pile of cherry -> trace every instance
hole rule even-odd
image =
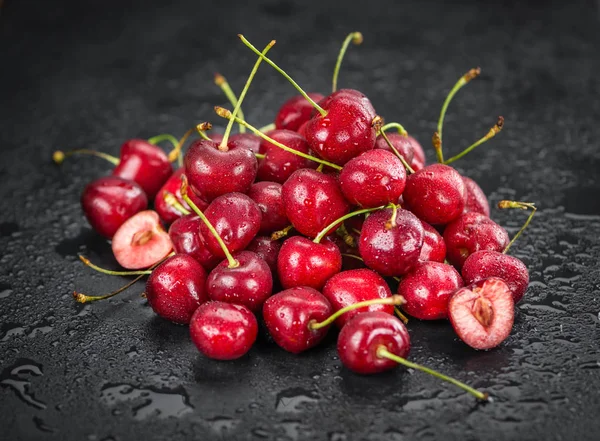
[[[116,292],[96,297],[75,292],[76,301],[87,302],[113,297],[148,274],[145,295],[155,313],[172,322],[189,325],[192,340],[204,356],[221,360],[237,359],[247,353],[257,338],[259,315],[274,342],[286,351],[298,354],[320,343],[333,325],[340,329],[337,347],[342,364],[356,373],[373,374],[400,364],[429,373],[454,384],[484,400],[487,395],[449,377],[406,360],[410,346],[406,314],[419,320],[449,320],[459,338],[474,349],[492,349],[508,337],[513,326],[514,306],[524,295],[530,279],[525,264],[506,252],[531,220],[536,207],[529,202],[501,201],[498,208],[531,209],[531,215],[511,241],[505,229],[490,219],[489,203],[478,184],[448,165],[501,131],[503,118],[482,138],[456,156],[443,160],[442,129],[445,111],[456,92],[480,73],[474,68],[459,79],[445,101],[433,141],[438,163],[426,165],[424,150],[399,123],[385,124],[365,95],[355,89],[336,90],[339,68],[348,45],[362,42],[361,33],[351,33],[344,42],[334,72],[332,94],[306,93],[266,55],[275,42],[270,42],[262,52],[240,35],[241,41],[259,57],[239,98],[220,74],[215,78],[234,106],[233,112],[217,106],[214,111],[229,122],[224,134],[209,135],[210,123],[199,124],[179,139],[163,134],[149,140],[133,139],[122,144],[120,158],[85,149],[54,153],[56,163],[77,152],[104,157],[116,165],[111,174],[88,183],[80,199],[83,211],[92,228],[111,241],[112,252],[124,271],[101,269],[82,256],[83,263],[106,274],[137,277]],[[301,92],[284,103],[271,125],[258,130],[244,120],[240,105],[261,62],[266,62],[288,79]],[[174,148],[168,155],[156,144],[169,140]],[[183,147],[192,133],[200,136],[183,152]],[[239,124],[239,134],[231,135],[233,124]],[[181,165],[174,172],[172,162]]]

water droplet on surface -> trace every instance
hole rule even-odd
[[[42,365],[31,360],[25,359],[19,359],[12,366],[5,369],[0,376],[0,385],[11,388],[23,402],[33,407],[40,409],[46,409],[45,403],[35,398],[31,388],[31,382],[23,378],[29,375],[38,376],[43,376]]]
[[[297,387],[298,388],[293,388],[287,389],[277,394],[275,407],[277,412],[287,412],[296,413],[301,412],[306,405],[317,403],[320,398],[316,392]]]

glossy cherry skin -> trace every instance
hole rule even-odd
[[[391,369],[397,366],[396,362],[388,359],[378,357],[377,351],[383,345],[389,352],[406,359],[410,350],[410,338],[406,327],[399,319],[385,312],[377,311],[371,311],[358,314],[343,327],[338,337],[337,350],[341,361],[345,367],[358,374],[374,374]]]
[[[444,230],[444,240],[446,244],[447,252],[447,260],[460,270],[468,256],[480,250],[488,250],[501,252],[508,244],[510,240],[506,230],[488,217],[482,214],[474,212],[469,212],[464,214],[454,221],[446,226]]]
[[[253,153],[259,153],[262,138],[250,133],[237,133],[229,137],[228,143],[228,147],[231,149],[244,148],[249,150]],[[213,141],[217,142],[221,142],[222,138],[216,141],[213,136]]]
[[[173,194],[179,203],[183,205],[188,211],[192,211],[186,201],[182,198],[180,189],[181,187],[181,177],[185,171],[183,167],[175,171],[169,178],[157,193],[154,202],[154,208],[164,222],[169,224],[183,216],[183,214],[165,201],[164,197],[166,193]],[[189,191],[188,195],[200,210],[204,210],[208,205],[207,202],[197,196],[193,191]]]
[[[256,254],[250,251],[243,251],[232,255],[240,265],[231,269],[226,259],[211,271],[206,282],[206,288],[209,299],[242,305],[254,312],[260,311],[264,302],[272,293],[273,282],[271,272],[267,263]]]
[[[97,179],[91,182],[85,187],[80,200],[83,212],[93,229],[103,236],[110,239],[124,222],[138,212],[146,209],[148,205],[148,199],[142,188],[135,182],[117,177],[110,176]]]
[[[247,251],[251,251],[255,253],[266,262],[270,269],[273,276],[277,276],[277,263],[279,252],[281,248],[281,241],[273,240],[268,236],[256,236],[246,248]]]
[[[408,176],[403,196],[406,207],[422,220],[433,225],[444,225],[459,217],[464,212],[466,189],[462,176],[452,167],[442,164],[432,164]]]
[[[478,184],[470,178],[462,176],[466,189],[466,195],[464,212],[476,212],[489,217],[490,215],[490,207],[486,195]]]
[[[222,261],[222,258],[214,255],[208,250],[204,239],[200,232],[200,227],[204,223],[196,214],[189,214],[174,221],[171,225],[168,232],[173,244],[173,248],[177,254],[188,254],[201,264],[206,271],[212,270],[216,265]]]
[[[374,109],[368,98],[357,91],[350,91],[346,89],[342,89],[325,98],[319,105],[328,113],[323,117],[319,112],[309,121],[304,129],[305,136],[312,150],[324,159],[342,166],[351,159],[366,151],[374,149],[376,137],[376,130],[373,126],[372,122],[376,114]]]
[[[181,324],[189,324],[192,316],[196,309],[204,302],[208,300],[205,288],[206,276],[206,271],[193,257],[183,254],[177,254],[167,259],[153,270],[147,281],[145,293],[149,304],[158,315],[168,320]]]
[[[414,155],[412,161],[410,164],[412,168],[416,171],[421,169],[425,167],[426,163],[426,159],[424,150],[420,144],[415,138],[409,136],[407,137],[413,148]]]
[[[389,222],[392,215],[392,209],[384,209],[370,214],[363,225],[358,243],[358,248],[361,256],[367,266],[384,276],[397,276],[408,272],[418,261],[423,243],[424,233],[421,221],[409,211],[402,209],[398,209],[395,227],[390,227]]]
[[[414,152],[413,145],[410,138],[408,136],[404,136],[398,133],[385,133],[391,143],[398,152],[402,155],[405,160],[409,165],[412,163],[414,156]],[[387,151],[395,155],[393,151],[389,146],[385,139],[381,135],[376,138],[375,149],[379,149]]]
[[[525,294],[529,284],[529,273],[527,267],[522,261],[515,257],[495,251],[482,250],[472,254],[466,259],[462,268],[461,273],[466,284],[470,285],[491,277],[496,277],[502,279],[508,286],[512,294],[513,298],[515,304],[519,302]]]
[[[230,360],[239,358],[247,353],[255,342],[258,332],[258,323],[253,313],[245,306],[215,301],[209,301],[200,305],[192,317],[190,324],[190,334],[193,342],[202,354],[210,358],[220,360]]]
[[[294,236],[287,239],[282,245],[278,257],[277,264],[279,280],[284,288],[291,288],[297,286],[307,286],[315,289],[321,290],[329,278],[340,271],[342,266],[342,257],[339,248],[332,242],[326,239],[317,244],[310,240],[301,236]]]
[[[391,297],[392,293],[389,287],[384,279],[372,270],[366,269],[354,269],[336,274],[328,280],[323,289],[322,293],[329,301],[335,311],[356,303],[371,300]],[[351,319],[358,314],[368,311],[381,311],[390,314],[394,314],[394,305],[389,305],[375,304],[346,312],[336,320],[336,324],[340,329]]]
[[[261,220],[261,212],[258,206],[251,198],[244,194],[240,193],[228,193],[218,197],[212,201],[204,212],[205,216],[213,226],[231,253],[243,250],[257,234],[260,228]],[[218,242],[205,224],[201,224],[200,230],[208,249],[213,255],[224,258],[225,255]]]
[[[302,169],[294,172],[282,186],[282,195],[287,217],[296,230],[306,236],[313,238],[327,226],[347,213],[350,207],[341,190],[335,177],[307,169]],[[332,234],[336,228],[330,229],[328,234]]]
[[[265,140],[260,143],[260,148],[259,152],[265,156],[258,161],[258,166],[257,179],[261,181],[272,181],[282,184],[289,178],[291,174],[297,170],[305,168],[317,168],[318,164],[316,162],[286,151],[275,145]],[[267,135],[276,141],[290,148],[309,155],[314,156],[310,149],[308,144],[304,137],[297,133],[289,130],[274,130],[267,133]]]
[[[255,179],[258,165],[254,153],[246,148],[229,148],[225,151],[219,150],[219,144],[213,141],[196,140],[189,148],[184,156],[185,173],[193,190],[204,199],[209,202],[222,195],[232,192],[246,193]]]
[[[282,229],[289,225],[282,199],[282,185],[275,182],[264,181],[252,184],[248,193],[249,197],[256,202],[262,214],[259,232],[259,234],[269,234]]]
[[[152,200],[162,186],[173,172],[172,166],[165,152],[160,148],[142,139],[132,139],[127,141],[121,146],[120,161],[118,165],[113,169],[112,175],[134,181],[141,186],[149,199]]]
[[[460,274],[450,265],[438,262],[424,262],[419,264],[402,278],[398,288],[398,293],[404,297],[406,302],[402,307],[409,315],[422,320],[434,320],[447,318],[448,312],[448,302],[453,293],[464,285]]]
[[[444,262],[446,257],[446,245],[443,238],[437,230],[426,222],[421,221],[424,231],[424,239],[419,258],[419,261],[427,261]]]
[[[341,171],[339,177],[339,184],[346,199],[353,204],[366,208],[372,208],[393,203],[397,203],[405,187],[407,177],[405,168],[396,155],[385,150],[376,149],[366,152],[348,161]]]
[[[276,129],[285,129],[297,132],[301,125],[309,121],[314,111],[312,104],[301,95],[296,95],[287,100],[279,109],[275,119],[275,125]],[[322,100],[324,96],[318,93],[308,93],[308,95],[313,101],[318,102]]]
[[[315,330],[308,328],[311,322],[322,322],[332,314],[333,310],[329,302],[321,293],[310,287],[295,287],[280,292],[270,297],[265,303],[263,309],[263,317],[267,328],[274,341],[283,349],[292,353],[299,353],[315,346],[323,339],[329,330],[329,326]]]

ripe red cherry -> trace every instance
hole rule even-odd
[[[419,264],[411,271],[403,277],[398,288],[398,293],[404,297],[406,302],[402,307],[409,315],[422,320],[433,320],[447,318],[448,312],[448,302],[453,293],[458,289],[464,286],[463,281],[459,273],[450,265],[438,262],[424,262]]]
[[[444,240],[446,244],[447,252],[447,260],[459,269],[460,269],[469,255],[481,250],[502,251],[508,244],[510,239],[505,229],[493,221],[488,217],[482,214],[474,212],[469,212],[464,214],[446,226],[444,233]]]
[[[387,298],[392,296],[391,290],[383,278],[373,271],[366,269],[353,269],[355,270],[344,271],[334,275],[328,280],[323,289],[323,295],[328,299],[332,306],[334,311],[337,311],[352,304],[369,300],[381,298]],[[335,323],[340,329],[351,319],[358,314],[368,311],[381,311],[390,314],[394,313],[394,305],[374,304],[369,306],[364,307],[347,312],[339,317]]]
[[[342,328],[338,337],[337,348],[340,360],[345,367],[356,373],[363,374],[374,374],[397,367],[396,362],[378,355],[379,347],[384,347],[387,351],[403,358],[407,356],[410,350],[410,339],[407,329],[399,319],[385,312],[377,311],[371,311],[358,314]]]
[[[261,138],[253,134],[249,133],[238,133],[229,137],[228,144],[229,149],[245,148],[249,150],[253,153],[259,153],[260,150]],[[210,138],[215,142],[221,143],[223,137],[216,138],[213,136]]]
[[[417,171],[425,167],[426,163],[426,159],[424,150],[420,144],[415,138],[409,136],[407,137],[413,148],[414,155],[411,163],[410,164],[413,170]]]
[[[204,199],[209,202],[222,195],[232,192],[246,193],[256,178],[257,168],[256,155],[246,148],[228,148],[222,151],[219,144],[213,141],[197,140],[189,147],[184,157],[185,173],[193,190]]]
[[[277,276],[277,262],[281,244],[278,240],[273,240],[267,236],[256,236],[246,248],[247,251],[251,251],[255,253],[266,262],[270,269],[273,276]]]
[[[220,360],[230,360],[239,358],[247,353],[254,343],[258,333],[258,323],[253,313],[244,306],[215,301],[210,301],[200,305],[192,317],[190,324],[190,334],[193,342],[202,354],[210,358]]]
[[[392,152],[376,149],[361,154],[346,163],[339,175],[339,183],[345,198],[353,204],[363,207],[372,208],[391,203],[397,203],[405,187],[406,181],[406,170],[402,163]]]
[[[478,184],[470,178],[464,176],[462,177],[466,188],[466,196],[464,212],[476,212],[489,217],[490,215],[490,207],[486,195]]]
[[[517,258],[500,252],[483,250],[471,254],[465,261],[461,271],[463,277],[466,284],[471,284],[476,283],[491,277],[496,277],[502,279],[508,286],[513,296],[514,304],[518,303],[524,296],[529,283],[529,273],[525,264]]]
[[[306,236],[314,238],[323,229],[348,212],[350,205],[344,197],[335,177],[307,169],[302,169],[294,172],[282,186],[282,195],[287,217],[296,230]],[[332,227],[331,234],[336,230]]]
[[[464,210],[466,189],[462,176],[452,167],[442,164],[433,164],[423,168],[408,177],[403,195],[403,199],[407,208],[422,220],[433,225],[444,225],[459,217]]]
[[[446,257],[446,245],[443,238],[434,227],[425,222],[421,221],[424,231],[424,239],[419,258],[419,261],[427,261],[444,262]]]
[[[262,234],[268,234],[282,229],[289,225],[282,199],[282,185],[275,182],[262,181],[264,182],[258,182],[252,185],[248,193],[249,197],[256,202],[262,214],[259,233]]]
[[[205,289],[206,271],[193,257],[183,254],[178,254],[167,259],[153,270],[146,283],[146,297],[154,312],[166,319],[181,324],[189,324],[193,314],[200,304],[208,300]]]
[[[301,95],[296,95],[287,100],[280,108],[275,119],[275,125],[276,129],[285,129],[297,132],[301,125],[309,121],[314,110],[313,105]],[[325,97],[318,93],[308,93],[309,97],[316,102],[320,101]]]
[[[314,330],[310,328],[311,322],[320,322],[328,318],[333,311],[329,301],[320,293],[311,287],[295,287],[283,291],[270,297],[265,303],[263,309],[263,317],[267,328],[274,341],[287,352],[299,353],[317,345],[325,336],[329,328],[328,326]]]
[[[207,249],[205,241],[200,232],[200,226],[204,224],[201,219],[195,214],[189,214],[174,221],[171,225],[168,232],[176,253],[189,255],[199,262],[205,270],[210,271],[221,262],[222,258],[215,256]]]
[[[403,157],[408,164],[412,163],[414,157],[414,153],[413,144],[408,136],[405,136],[398,133],[386,133],[386,135],[394,147]],[[380,135],[376,138],[375,149],[379,149],[387,151],[393,154],[395,154],[388,144],[383,136]]]
[[[332,242],[326,239],[319,243],[314,242],[301,236],[294,236],[287,239],[281,247],[278,257],[277,264],[279,280],[284,288],[290,288],[298,286],[306,286],[320,290],[333,275],[340,272],[342,265],[342,257],[339,248]]]
[[[132,180],[139,184],[143,189],[149,199],[153,199],[159,190],[173,172],[172,167],[167,155],[163,150],[143,139],[132,139],[125,142],[121,147],[120,160],[117,166],[113,170],[112,175],[125,179]]]
[[[110,239],[124,222],[138,212],[146,209],[148,204],[147,197],[142,188],[135,182],[117,177],[103,177],[90,182],[85,188],[81,197],[81,204],[83,212],[93,229],[102,235]]]
[[[367,266],[384,276],[394,276],[401,275],[409,271],[418,261],[424,238],[424,233],[421,221],[408,210],[398,209],[395,222],[390,221],[393,213],[391,209],[385,209],[373,213],[364,221],[358,244],[359,253]]]
[[[206,283],[206,288],[209,299],[242,305],[255,312],[260,310],[265,300],[271,295],[273,283],[270,269],[266,262],[255,253],[248,251],[243,251],[233,255],[239,266],[230,267],[227,260],[222,261],[218,266],[214,268],[208,276]]]
[[[507,338],[511,331],[514,319],[514,302],[509,286],[499,278],[489,278],[459,290],[451,297],[448,307],[450,321],[456,333],[463,342],[476,349],[490,349],[498,345]]]
[[[186,202],[182,199],[180,190],[181,184],[181,175],[185,172],[183,167],[175,171],[169,178],[157,193],[154,202],[154,208],[164,222],[169,224],[184,215],[181,212],[175,208],[165,200],[165,194],[169,193],[173,195],[181,205],[188,210],[190,210],[190,208]],[[192,192],[189,192],[189,196],[200,209],[204,210],[209,204],[200,198]]]

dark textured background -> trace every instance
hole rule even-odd
[[[261,0],[247,3],[176,1],[6,1],[0,12],[0,374],[0,439],[108,440],[255,439],[338,441],[356,439],[533,440],[600,439],[600,148],[600,29],[597,5],[592,1],[562,2],[451,2],[433,1],[340,3]],[[235,35],[241,31],[260,47],[274,37],[278,42],[270,54],[309,90],[327,92],[336,53],[347,31],[362,30],[365,44],[349,51],[339,80],[343,87],[361,88],[388,121],[399,120],[432,153],[429,142],[443,98],[456,79],[470,67],[482,66],[483,76],[460,92],[449,111],[445,133],[447,153],[456,152],[485,133],[501,113],[507,120],[503,133],[456,165],[480,183],[493,204],[504,198],[536,201],[540,209],[529,230],[511,251],[529,265],[532,283],[524,301],[519,305],[512,334],[498,349],[476,353],[457,340],[448,324],[410,322],[413,358],[492,393],[496,402],[486,405],[434,378],[400,369],[375,377],[359,377],[340,367],[332,334],[327,343],[298,357],[261,340],[244,359],[228,363],[211,361],[200,356],[189,340],[187,329],[158,320],[140,296],[143,284],[110,301],[81,307],[70,298],[74,287],[89,293],[103,293],[122,285],[123,279],[95,275],[75,258],[80,252],[105,265],[113,265],[109,246],[88,228],[77,201],[85,183],[108,172],[107,164],[92,158],[80,158],[56,167],[49,158],[55,148],[93,147],[117,154],[123,140],[168,132],[180,135],[194,123],[207,119],[222,127],[210,107],[226,103],[211,77],[219,69],[239,92],[254,60]],[[262,67],[244,106],[249,120],[257,125],[267,124],[293,88],[267,66]],[[492,216],[513,234],[526,218],[524,212],[492,212]]]

